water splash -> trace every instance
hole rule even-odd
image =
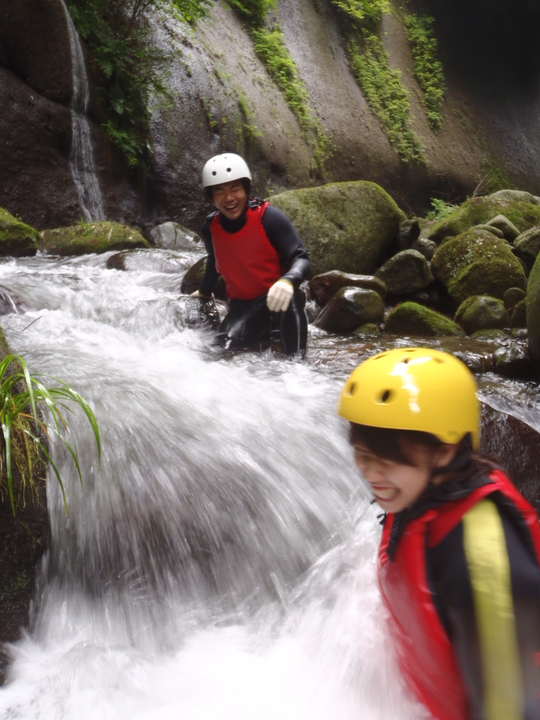
[[[87,117],[90,97],[89,85],[83,53],[78,34],[65,2],[61,0],[66,18],[70,45],[72,69],[72,94],[71,107],[72,129],[72,144],[70,158],[70,165],[73,179],[76,187],[84,217],[88,221],[104,220],[104,212],[100,187],[96,172],[91,137],[90,128]]]

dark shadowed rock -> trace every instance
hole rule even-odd
[[[526,342],[519,341],[500,347],[494,352],[495,372],[510,378],[521,379],[525,380],[534,378],[535,372],[534,365],[531,361]]]
[[[508,242],[512,242],[519,236],[520,232],[518,229],[505,215],[500,214],[491,219],[486,225],[491,226],[501,231],[504,237]]]
[[[529,340],[529,346],[531,357],[537,364],[540,372],[540,255],[535,262],[528,279],[526,305],[527,325]]]
[[[413,242],[411,248],[419,252],[429,261],[430,261],[437,248],[437,244],[433,241],[426,238],[419,238]]]
[[[527,328],[527,302],[525,298],[516,304],[512,312],[511,317],[512,328]]]
[[[411,248],[400,252],[391,258],[375,273],[375,277],[384,282],[389,293],[393,295],[402,295],[416,292],[424,289],[433,282],[434,278],[431,272],[429,263],[421,253]]]
[[[528,273],[531,270],[534,263],[540,252],[540,225],[520,234],[515,240],[513,246],[515,255],[525,263]]]
[[[409,249],[420,236],[420,224],[418,218],[413,218],[404,221],[399,225],[398,240],[398,246],[402,249]]]
[[[343,287],[357,287],[365,289],[375,290],[381,297],[384,301],[386,294],[386,286],[381,280],[373,276],[350,274],[335,270],[316,276],[310,280],[308,285],[311,296],[320,306],[324,306],[332,297],[335,293]]]
[[[483,402],[482,409],[481,452],[493,458],[504,468],[519,490],[532,505],[540,512],[540,434],[529,425],[513,416],[495,409]]]
[[[201,246],[200,237],[195,233],[175,222],[165,222],[155,227],[150,233],[150,237],[155,247],[166,249],[196,249]]]
[[[517,303],[526,298],[526,293],[524,289],[518,288],[509,288],[504,294],[503,299],[504,305],[507,310],[511,310]]]
[[[205,257],[197,261],[185,274],[181,286],[181,292],[184,294],[189,295],[199,289],[205,272],[207,258]],[[225,285],[220,275],[214,289],[214,295],[216,299],[223,300],[227,300]]]
[[[382,320],[384,313],[384,306],[381,298],[377,291],[359,288],[345,287],[339,290],[325,306],[318,315],[314,323],[318,327],[332,333],[348,333],[367,323],[377,323]]]
[[[217,328],[220,323],[220,316],[217,307],[212,299],[203,299],[195,297],[181,296],[177,302],[176,318],[177,324],[181,327],[199,327],[206,324],[213,328]]]
[[[414,335],[430,337],[436,336],[441,337],[448,336],[461,337],[465,334],[459,326],[447,317],[431,309],[413,302],[403,302],[391,311],[386,321],[385,332],[396,335]]]
[[[454,321],[461,325],[469,335],[477,331],[482,330],[511,328],[511,318],[502,301],[489,296],[477,295],[468,298],[460,305],[454,317]]]

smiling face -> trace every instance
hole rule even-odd
[[[241,180],[233,181],[213,186],[212,190],[213,202],[220,213],[230,220],[237,220],[242,214],[246,206],[248,200],[248,196],[245,188]]]
[[[455,455],[457,450],[457,445],[444,444],[435,450],[416,443],[401,441],[400,445],[404,455],[412,464],[407,464],[397,461],[385,459],[377,456],[365,445],[361,443],[354,443],[355,462],[362,475],[371,487],[376,501],[384,511],[393,513],[402,511],[416,501],[427,487],[430,481],[433,469],[437,467],[445,467]],[[434,482],[438,483],[444,480],[444,476],[440,476]]]

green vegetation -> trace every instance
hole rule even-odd
[[[379,36],[382,14],[392,12],[388,0],[330,0],[345,35],[350,66],[358,83],[361,87],[368,103],[379,119],[389,139],[404,162],[422,161],[422,152],[418,139],[413,131],[410,119],[410,105],[407,91],[402,84],[400,71],[391,67],[389,63],[389,56]]]
[[[404,18],[414,63],[414,72],[423,93],[423,101],[429,125],[435,130],[439,130],[442,125],[441,108],[445,90],[443,68],[437,57],[437,42],[432,31],[433,18],[426,15],[407,14]]]
[[[490,194],[503,189],[517,189],[517,187],[508,174],[496,159],[490,158],[486,156],[482,163],[482,180],[481,184],[486,193]]]
[[[448,202],[442,199],[432,198],[431,201],[431,210],[426,214],[426,219],[430,221],[442,221],[454,212],[459,206]]]
[[[410,123],[410,105],[407,91],[401,84],[401,71],[390,67],[388,53],[379,37],[366,33],[363,42],[363,51],[360,51],[358,44],[353,40],[348,45],[349,60],[356,78],[363,89],[366,99],[379,119],[391,143],[394,144],[399,155],[404,162],[422,161],[421,147]]]
[[[94,69],[97,73],[99,113],[104,128],[112,142],[124,156],[130,166],[148,166],[151,155],[149,124],[150,117],[149,100],[151,96],[165,98],[167,94],[164,79],[169,58],[165,52],[153,46],[148,16],[152,12],[165,13],[190,23],[203,15],[207,0],[67,0],[68,7],[78,32],[89,48]]]
[[[65,445],[74,461],[79,478],[83,482],[76,450],[66,437],[70,429],[64,411],[73,412],[68,402],[73,402],[81,408],[89,421],[96,441],[99,457],[101,452],[99,429],[93,411],[83,397],[61,380],[59,386],[48,388],[35,376],[31,375],[24,360],[20,356],[9,354],[0,363],[0,418],[4,443],[0,455],[0,490],[7,488],[14,515],[16,511],[13,483],[13,465],[17,469],[21,482],[21,497],[16,499],[24,504],[27,491],[35,497],[37,493],[35,484],[36,476],[43,476],[43,457],[49,463],[60,485],[66,509],[65,491],[60,474],[49,453],[44,441],[55,436]],[[51,422],[43,421],[37,409],[45,411]]]
[[[270,76],[279,88],[291,110],[295,115],[304,134],[311,146],[313,164],[317,170],[321,170],[331,151],[331,144],[309,104],[308,92],[298,73],[298,69],[285,46],[283,32],[276,22],[270,28],[266,24],[267,13],[275,7],[277,0],[228,0],[231,6],[248,25],[254,44],[254,50],[264,64]]]

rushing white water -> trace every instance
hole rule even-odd
[[[90,92],[84,57],[79,37],[64,0],[61,0],[65,13],[68,31],[71,55],[72,73],[72,94],[71,107],[72,129],[72,144],[70,156],[70,165],[72,174],[85,220],[92,221],[105,219],[101,192],[96,172],[90,129],[87,117],[90,97]]]
[[[333,377],[323,365],[288,361],[268,353],[222,356],[212,348],[209,330],[189,328],[188,300],[177,297],[181,277],[154,270],[123,272],[105,269],[106,255],[59,261],[49,257],[0,262],[0,284],[21,293],[29,310],[26,315],[5,316],[2,323],[13,350],[25,356],[32,370],[64,378],[92,403],[102,431],[103,453],[100,471],[90,430],[81,418],[74,422],[85,483],[81,486],[60,447],[52,448],[66,482],[69,515],[64,517],[59,490],[52,477],[48,486],[53,542],[42,572],[31,634],[13,647],[9,683],[0,692],[0,718],[102,720],[131,718],[340,720],[411,720],[423,714],[404,694],[387,641],[375,575],[375,558],[380,530],[376,515],[359,484],[343,424],[334,413],[342,378]]]

